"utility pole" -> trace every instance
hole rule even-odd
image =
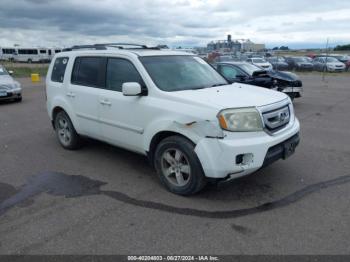
[[[328,48],[329,42],[329,38],[327,38],[326,47],[326,55],[325,68],[323,70],[322,81],[325,81],[325,74],[327,70],[327,63],[329,54],[328,51],[329,53]]]

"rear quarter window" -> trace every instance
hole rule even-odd
[[[60,58],[56,58],[52,71],[51,77],[51,81],[63,83],[65,73],[67,64],[69,59],[68,57],[58,57]]]

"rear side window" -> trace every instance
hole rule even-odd
[[[108,61],[107,67],[106,86],[107,89],[121,92],[122,90],[122,84],[128,82],[136,82],[138,83],[142,86],[144,86],[144,83],[140,75],[134,66],[130,61],[124,59],[114,58],[109,58]]]
[[[106,58],[102,57],[79,57],[76,58],[73,70],[71,82],[73,84],[86,86],[103,88],[105,85],[104,80],[105,68]]]
[[[67,57],[60,57],[55,60],[53,68],[51,77],[51,81],[55,82],[59,82],[62,83],[64,79],[64,76],[66,68],[68,61],[69,58]]]

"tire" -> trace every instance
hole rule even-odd
[[[32,60],[30,59],[29,58],[27,62],[30,64],[32,63]]]
[[[160,180],[165,187],[171,192],[176,194],[185,196],[188,195],[193,195],[203,189],[207,182],[200,162],[194,150],[194,144],[186,138],[179,136],[173,136],[166,138],[160,142],[155,151],[154,158],[154,165]]]
[[[54,122],[55,131],[58,139],[62,147],[69,150],[75,150],[81,147],[81,139],[80,137],[77,133],[68,115],[64,111],[60,111],[55,117]]]

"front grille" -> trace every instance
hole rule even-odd
[[[263,112],[262,115],[266,130],[272,133],[274,133],[282,129],[289,124],[291,116],[290,110],[288,104],[284,106],[267,112]]]

